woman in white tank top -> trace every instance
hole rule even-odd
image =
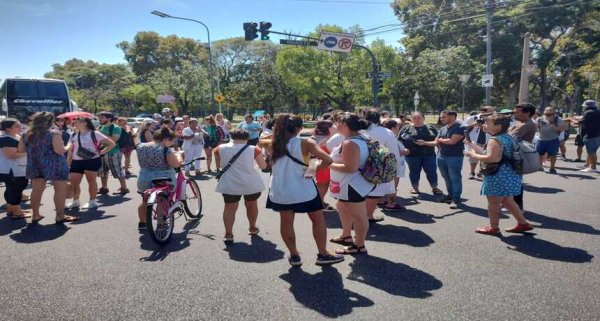
[[[306,164],[309,160],[307,155],[311,154],[322,160],[318,169],[329,166],[332,162],[330,157],[313,141],[302,139],[298,137],[303,127],[302,119],[298,116],[289,114],[280,114],[275,123],[271,141],[265,139],[261,144],[271,145],[272,169],[272,175],[270,179],[267,207],[281,214],[281,235],[290,253],[289,263],[293,266],[298,266],[302,264],[296,245],[294,228],[293,224],[295,213],[307,213],[313,224],[313,235],[317,244],[318,252],[316,265],[327,265],[337,263],[344,260],[343,256],[331,254],[326,250],[327,233],[326,226],[322,211],[323,207],[316,185],[312,177],[305,177]]]
[[[358,170],[365,165],[368,157],[368,146],[358,131],[368,128],[369,123],[361,119],[355,114],[347,114],[341,120],[338,126],[338,130],[346,139],[339,147],[334,149],[331,155],[334,162],[331,166],[331,181],[330,186],[331,196],[338,199],[337,207],[342,225],[342,235],[329,241],[348,246],[335,250],[339,254],[366,254],[365,241],[369,225],[365,200],[368,194],[374,189],[375,185],[367,181]],[[351,234],[353,227],[355,232],[354,242]]]

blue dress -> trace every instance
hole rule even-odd
[[[46,180],[61,181],[67,181],[69,178],[69,167],[67,161],[66,155],[62,154],[57,154],[53,151],[52,142],[53,135],[61,135],[61,133],[57,131],[50,131],[50,130],[34,141],[24,140],[26,147],[27,158],[26,175],[29,179],[45,178]]]
[[[490,196],[512,196],[519,195],[521,191],[522,178],[518,173],[513,170],[512,166],[508,163],[503,163],[496,174],[494,175],[484,177],[483,183],[481,191],[481,195]],[[505,133],[503,134],[491,137],[491,138],[499,141],[502,145],[502,152],[504,156],[510,158],[513,152],[512,137]]]

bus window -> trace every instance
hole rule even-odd
[[[37,98],[38,96],[37,86],[36,82],[20,81],[14,81],[12,82],[8,82],[8,98]]]

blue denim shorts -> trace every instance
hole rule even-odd
[[[587,153],[590,154],[596,154],[597,150],[600,148],[600,137],[596,137],[594,138],[584,139],[584,141]]]
[[[140,193],[147,189],[152,188],[152,180],[162,177],[171,177],[171,185],[174,186],[175,184],[176,177],[174,169],[162,170],[154,170],[143,168],[140,171],[137,181],[137,189]]]

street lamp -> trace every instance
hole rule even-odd
[[[209,78],[209,82],[211,95],[211,105],[214,105],[214,99],[213,76],[213,69],[211,48],[210,31],[206,24],[200,21],[193,19],[173,16],[156,10],[154,10],[150,13],[162,18],[168,18],[195,22],[201,24],[205,28],[207,32],[208,48],[208,52],[209,66],[208,70]],[[217,75],[217,92],[220,93],[220,81]],[[222,113],[222,105],[219,101],[219,113]]]
[[[459,80],[461,81],[462,85],[462,107],[463,117],[464,119],[465,105],[465,90],[466,84],[470,78],[470,75],[466,74],[462,74],[464,75],[459,75]]]
[[[416,112],[420,101],[420,97],[418,91],[417,91],[414,96],[413,100],[415,107],[415,112]]]

